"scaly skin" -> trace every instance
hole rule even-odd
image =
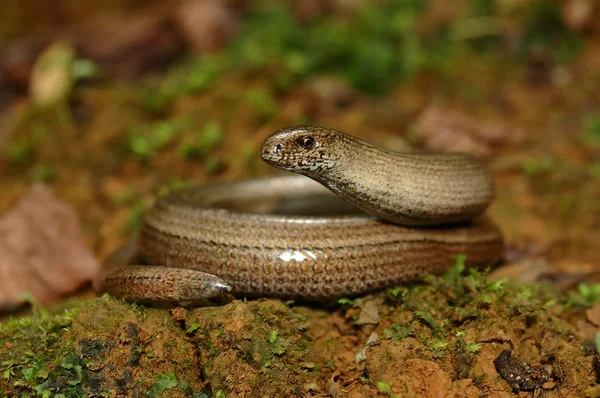
[[[368,213],[397,224],[411,226],[441,225],[470,220],[482,214],[494,198],[494,185],[492,176],[478,160],[467,154],[437,154],[395,153],[381,149],[335,130],[316,126],[300,126],[280,130],[265,140],[261,155],[264,161],[277,168],[305,175],[321,183],[343,198]],[[315,145],[311,148],[304,148],[301,141],[309,137]]]
[[[487,172],[471,157],[460,155],[397,155],[381,150],[336,131],[314,127],[282,129],[264,142],[262,156],[269,163],[285,169],[306,174],[374,216],[362,213],[346,214],[352,207],[321,185],[302,176],[279,177],[199,187],[174,192],[160,199],[143,219],[138,246],[139,253],[148,263],[163,265],[150,267],[145,274],[137,267],[124,267],[108,277],[103,289],[114,295],[138,301],[192,301],[194,294],[179,295],[183,285],[191,293],[197,285],[197,299],[223,294],[230,286],[234,294],[251,296],[262,295],[317,300],[357,295],[420,278],[426,273],[439,273],[447,270],[458,254],[466,254],[468,266],[492,266],[501,260],[504,239],[497,227],[485,218],[479,217],[493,196],[493,186]],[[380,220],[383,213],[388,220],[430,225],[435,218],[440,225],[476,217],[460,224],[428,226],[424,228],[406,227]],[[308,134],[316,140],[314,151],[291,147]],[[215,275],[209,282],[204,282],[200,273]],[[392,174],[403,184],[385,181]],[[185,267],[174,277],[171,267]],[[304,215],[308,211],[331,216]],[[444,199],[451,204],[443,207]]]

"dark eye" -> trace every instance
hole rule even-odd
[[[300,138],[299,141],[300,146],[304,148],[305,149],[313,149],[316,143],[316,139],[314,137],[310,136],[304,136]]]

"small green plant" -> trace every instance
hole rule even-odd
[[[465,346],[465,351],[469,353],[475,353],[479,352],[481,348],[481,344],[477,343],[470,343]]]
[[[387,383],[385,382],[379,381],[375,383],[379,392],[384,394],[388,394],[392,392],[391,386]]]
[[[565,63],[573,59],[580,51],[583,47],[583,41],[581,37],[576,34],[574,30],[565,26],[560,7],[557,3],[549,0],[538,0],[530,2],[530,6],[523,9],[524,18],[522,24],[524,31],[522,39],[520,41],[520,51],[523,56],[528,57],[544,55],[549,58],[558,63]]]
[[[590,174],[592,177],[593,178],[600,179],[600,159],[593,162],[590,167]]]
[[[384,381],[380,381],[376,382],[377,389],[380,394],[382,394],[391,398],[398,398],[400,397],[396,394],[392,393],[392,389],[389,383],[383,382]]]
[[[224,69],[225,65],[223,59],[217,56],[203,56],[196,59],[192,66],[186,79],[183,91],[187,93],[197,93],[203,91],[212,86]]]
[[[89,59],[75,59],[71,66],[72,71],[72,75],[75,81],[83,79],[87,79],[96,77],[100,72],[100,68],[98,64],[93,61]]]
[[[587,308],[591,307],[600,302],[600,284],[596,284],[590,285],[583,283],[578,286],[577,292],[570,292],[566,305],[571,307],[576,306],[587,307]]]
[[[142,160],[146,160],[157,152],[171,143],[181,131],[189,126],[189,122],[185,120],[165,120],[157,122],[133,126],[128,133],[128,145],[130,152]]]
[[[444,350],[447,348],[448,344],[447,342],[442,341],[438,339],[434,339],[430,344],[430,349],[433,350]]]
[[[428,325],[434,330],[439,331],[437,330],[441,330],[442,326],[433,316],[430,312],[424,311],[414,311],[414,314]]]
[[[8,160],[15,163],[23,163],[30,159],[33,155],[34,151],[34,143],[29,139],[22,139],[14,140],[6,145],[3,151],[4,157]]]
[[[278,107],[275,101],[272,97],[267,91],[260,89],[250,89],[246,94],[246,102],[256,110],[263,120],[268,120],[272,118],[276,115],[278,111]]]
[[[339,304],[346,307],[352,307],[356,306],[355,301],[351,299],[347,298],[339,298],[337,302]]]
[[[439,339],[434,339],[428,343],[428,347],[431,353],[432,358],[439,359],[445,356],[447,352],[448,344],[448,343]]]
[[[463,281],[462,282],[463,277],[462,275],[466,267],[466,262],[467,256],[463,254],[457,256],[455,262],[453,266],[444,276],[445,282],[455,290],[456,290],[462,285]]]
[[[272,330],[269,335],[269,342],[274,345],[279,341],[278,331],[276,330]]]
[[[175,388],[178,384],[177,377],[173,372],[167,372],[159,375],[156,375],[153,377],[154,383],[150,388],[146,394],[150,397],[161,397],[165,391]]]
[[[600,115],[596,114],[587,117],[583,122],[584,128],[581,139],[581,142],[585,145],[591,146],[600,145]]]
[[[507,278],[503,278],[495,281],[493,281],[487,286],[487,290],[490,292],[502,292],[508,280]]]
[[[531,177],[535,177],[548,172],[552,170],[555,165],[554,159],[548,156],[544,156],[544,157],[528,159],[523,162],[522,169],[526,176]]]
[[[191,324],[186,331],[186,333],[191,335],[192,334],[197,330],[200,328],[200,324],[199,324],[195,322]]]
[[[414,336],[415,331],[416,321],[411,323],[394,323],[391,328],[384,329],[384,337],[393,340],[402,340],[410,336]]]
[[[56,178],[57,174],[54,168],[49,165],[44,163],[40,163],[33,168],[30,173],[31,179],[35,181],[39,181],[48,183],[54,181]]]
[[[179,152],[180,156],[186,159],[205,159],[209,153],[210,153],[220,145],[223,139],[222,129],[220,123],[212,122],[205,125],[203,129],[199,133],[193,140],[188,140],[181,143],[179,147]]]
[[[145,213],[149,206],[146,202],[142,200],[137,200],[133,205],[130,213],[127,219],[126,224],[124,227],[124,231],[132,235],[136,234],[138,230],[142,220],[143,214]]]

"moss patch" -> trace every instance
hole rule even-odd
[[[185,319],[192,341],[198,346],[200,363],[214,393],[236,396],[303,396],[315,387],[319,373],[315,368],[315,364],[307,363],[306,358],[311,337],[305,332],[307,326],[304,316],[276,300],[245,302],[237,301],[222,307],[200,308],[186,314]]]
[[[582,313],[569,297],[540,285],[519,285],[489,280],[474,270],[464,271],[460,260],[451,272],[442,277],[430,277],[424,283],[395,289],[354,300],[345,299],[334,309],[296,306],[291,307],[278,300],[234,301],[219,307],[159,309],[128,304],[105,297],[81,303],[77,308],[62,314],[38,314],[5,323],[0,330],[0,361],[3,371],[0,387],[0,395],[28,394],[34,396],[141,395],[146,396],[306,396],[328,394],[342,396],[417,396],[421,395],[480,396],[495,392],[509,395],[518,393],[497,372],[493,361],[505,350],[511,350],[513,357],[533,367],[542,366],[549,375],[548,381],[540,384],[546,397],[579,396],[595,392],[597,355],[594,344],[584,344],[582,333],[574,325],[583,322]],[[370,312],[369,322],[364,323],[363,311]]]
[[[195,391],[200,391],[203,386],[195,360],[195,348],[181,332],[179,325],[164,310],[140,308],[107,298],[102,298],[82,303],[77,309],[62,315],[38,315],[8,322],[0,331],[0,362],[5,370],[0,385],[0,391],[10,396],[23,393],[39,396],[83,396],[100,395],[111,396],[115,394],[161,396],[162,391],[167,396],[189,396]]]

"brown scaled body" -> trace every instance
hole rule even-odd
[[[262,295],[317,300],[361,294],[408,281],[422,278],[425,273],[440,273],[447,269],[459,254],[466,254],[469,266],[492,266],[501,260],[503,241],[500,231],[487,219],[479,217],[493,197],[493,184],[488,172],[475,160],[465,155],[402,155],[384,151],[333,130],[309,127],[281,130],[265,141],[262,154],[264,160],[278,167],[307,175],[324,185],[301,176],[278,177],[198,187],[175,192],[160,199],[144,218],[140,232],[139,253],[148,263],[163,265],[151,268],[154,275],[175,266],[188,268],[177,273],[181,284],[198,283],[198,295],[216,295],[230,285],[234,294],[251,296]],[[151,281],[152,299],[143,300],[143,283],[136,284],[136,278],[148,278],[137,273],[139,267],[125,268],[107,279],[113,284],[103,289],[113,294],[127,297],[126,290],[132,300],[152,301],[160,284]],[[177,301],[177,282],[167,278],[165,290]],[[349,164],[338,170],[333,170],[342,164],[341,155],[364,165],[350,170]],[[198,271],[218,277],[207,285],[195,280]],[[397,180],[406,179],[402,191],[390,192],[398,183],[383,183],[393,176]],[[324,141],[329,132],[345,142],[342,146]],[[303,146],[306,136],[315,139],[308,146],[321,151],[306,150]],[[402,226],[381,220],[382,214],[389,220],[411,226]],[[374,215],[368,215],[356,209],[354,205]],[[220,287],[210,290],[211,283],[218,283]]]

